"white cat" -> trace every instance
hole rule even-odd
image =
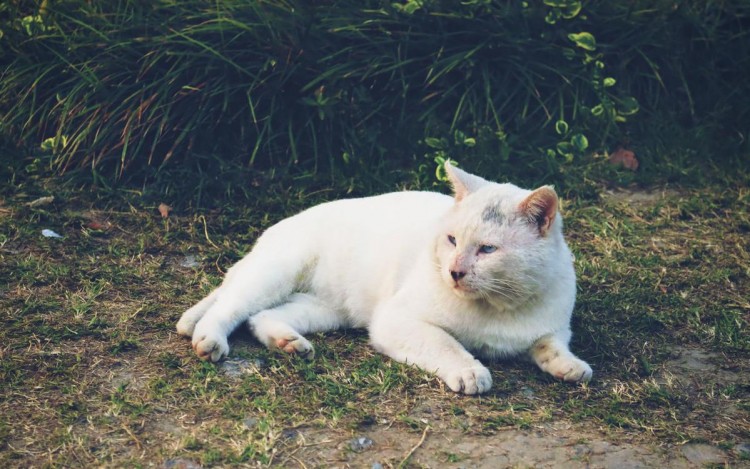
[[[200,358],[217,362],[229,353],[227,336],[245,320],[258,340],[268,347],[312,357],[314,348],[302,334],[347,327],[368,328],[373,347],[398,361],[408,363],[437,374],[453,392],[483,393],[491,388],[491,373],[468,350],[490,358],[527,353],[541,369],[565,381],[588,381],[593,374],[589,365],[572,354],[568,347],[571,334],[569,323],[575,300],[576,286],[571,254],[563,238],[557,196],[549,185],[530,192],[510,184],[495,184],[446,164],[445,168],[454,189],[455,198],[432,192],[400,192],[365,198],[329,202],[311,208],[274,225],[260,237],[252,251],[229,270],[222,285],[185,313],[177,324],[178,333],[192,337],[192,346]]]

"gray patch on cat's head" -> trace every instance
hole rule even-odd
[[[482,221],[487,222],[495,223],[501,225],[505,222],[506,218],[506,214],[502,210],[498,204],[494,204],[486,206],[482,213]]]

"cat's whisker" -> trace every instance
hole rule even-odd
[[[488,287],[484,288],[480,288],[479,291],[486,294],[493,293],[504,297],[509,300],[513,300],[517,298],[517,296],[513,294],[513,292],[506,290]]]
[[[506,284],[494,282],[486,282],[480,286],[480,289],[501,295],[507,298],[511,298],[516,299],[520,297],[526,296],[530,293],[529,289],[520,285]]]

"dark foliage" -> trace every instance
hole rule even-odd
[[[376,172],[385,167],[408,166],[452,157],[516,171],[568,163],[594,151],[628,143],[633,134],[659,130],[653,123],[667,121],[683,128],[701,127],[708,137],[721,139],[731,151],[741,150],[748,130],[748,83],[740,71],[749,69],[750,2],[644,1],[625,2],[554,0],[539,2],[505,1],[295,1],[135,1],[96,2],[46,1],[16,2],[1,5],[0,137],[19,146],[47,151],[52,168],[90,167],[119,177],[127,171],[170,164],[216,168],[220,160],[263,168],[297,167],[306,172],[328,169]]]

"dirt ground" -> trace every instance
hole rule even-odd
[[[300,427],[284,431],[279,458],[271,463],[280,467],[372,467],[412,467],[488,468],[655,468],[750,467],[745,459],[750,457],[750,444],[745,443],[724,449],[707,443],[660,444],[645,433],[634,434],[562,420],[558,420],[528,429],[502,429],[491,435],[480,435],[455,429],[455,422],[447,422],[441,414],[432,410],[443,407],[444,403],[429,399],[416,404],[409,415],[426,426],[420,431],[408,430],[387,421],[375,424],[363,431],[351,432]],[[657,381],[679,386],[697,393],[706,382],[737,383],[743,381],[738,374],[721,368],[722,356],[696,349],[679,348],[657,374]],[[221,364],[225,374],[238,379],[242,374],[259,372],[255,365],[242,360],[230,360]],[[166,461],[163,467],[200,467],[197,462],[184,459]],[[726,411],[741,418],[741,410],[734,408]],[[251,419],[244,424],[251,426],[255,423]]]

